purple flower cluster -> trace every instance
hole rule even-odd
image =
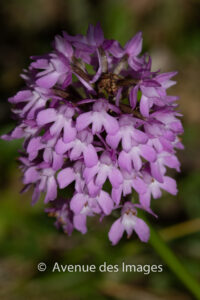
[[[53,52],[37,57],[32,57],[33,61],[22,76],[26,83],[26,87],[9,100],[13,105],[13,112],[18,121],[17,127],[9,134],[2,137],[7,140],[24,138],[23,149],[19,158],[23,174],[24,191],[33,186],[34,190],[32,200],[34,204],[40,197],[41,193],[45,194],[44,203],[52,202],[46,211],[57,219],[56,224],[70,235],[74,229],[84,234],[87,230],[87,218],[92,216],[99,215],[100,219],[111,214],[113,210],[121,209],[121,215],[112,225],[109,232],[109,238],[113,245],[119,242],[125,230],[129,238],[134,230],[142,242],[147,242],[149,237],[149,229],[145,222],[137,216],[137,208],[153,213],[151,209],[151,198],[160,198],[164,189],[175,196],[177,192],[175,180],[166,175],[167,167],[180,171],[180,164],[176,156],[176,149],[184,148],[178,136],[183,130],[176,107],[177,96],[168,96],[166,90],[176,83],[171,79],[177,72],[163,73],[151,71],[151,57],[146,54],[141,55],[142,43],[142,34],[138,32],[123,48],[117,41],[105,39],[101,28],[99,24],[89,27],[86,35],[69,36],[65,31],[62,36],[56,36],[53,45]],[[132,200],[133,190],[135,195]]]

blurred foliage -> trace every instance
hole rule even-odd
[[[139,0],[101,0],[97,1],[87,0],[2,0],[0,6],[1,17],[0,74],[0,115],[1,133],[8,132],[14,124],[10,118],[10,108],[6,100],[22,87],[23,83],[19,76],[22,69],[27,67],[31,55],[44,53],[50,50],[50,43],[55,35],[66,29],[70,34],[85,33],[88,24],[100,21],[107,38],[116,38],[123,44],[139,30],[143,31],[144,41],[144,51],[149,51],[154,61],[153,68],[165,71],[174,69],[180,71],[177,77],[178,85],[171,89],[171,94],[180,95],[180,110],[183,114],[185,132],[183,139],[185,150],[179,155],[182,165],[182,172],[177,175],[179,193],[176,198],[165,194],[162,199],[154,201],[154,208],[159,217],[158,221],[149,217],[155,228],[160,229],[196,218],[200,218],[200,162],[199,115],[200,107],[199,94],[200,44],[199,25],[200,2],[196,0]],[[124,261],[129,264],[164,264],[149,244],[143,245],[134,236],[129,240],[123,239],[117,247],[111,247],[106,234],[113,220],[104,220],[99,224],[97,220],[92,223],[87,234],[83,236],[76,231],[70,238],[53,227],[53,221],[44,214],[42,201],[31,208],[31,192],[24,195],[18,194],[22,186],[16,160],[21,141],[10,142],[0,141],[1,192],[0,209],[0,299],[4,300],[42,299],[40,300],[67,299],[141,299],[193,299],[165,265],[164,272],[147,275],[140,273],[66,273],[51,273],[52,265],[57,261],[63,264],[91,264],[100,265],[105,261],[109,264],[120,264]],[[192,228],[190,233],[167,242],[193,275],[200,280],[200,228]],[[46,262],[48,267],[46,272],[40,274],[37,270],[37,264],[40,260]]]

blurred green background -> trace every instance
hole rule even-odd
[[[116,38],[123,44],[139,30],[143,30],[144,42],[144,51],[148,51],[153,59],[153,68],[165,71],[178,70],[177,80],[178,84],[168,92],[180,96],[180,110],[184,115],[183,120],[185,131],[183,138],[185,149],[178,154],[183,167],[181,174],[174,174],[178,182],[179,193],[176,198],[165,193],[162,198],[153,202],[153,208],[159,216],[158,220],[148,218],[194,277],[200,281],[200,159],[199,151],[200,147],[199,129],[200,116],[199,84],[200,56],[200,2],[184,0],[121,0],[96,0],[3,0],[0,5],[1,44],[0,67],[0,134],[7,132],[15,125],[10,118],[10,108],[6,100],[24,85],[18,74],[28,66],[30,56],[46,53],[51,49],[51,40],[64,29],[71,34],[85,33],[89,23],[100,21],[107,38]],[[43,211],[44,207],[41,202],[31,207],[31,194],[20,195],[18,191],[22,188],[21,175],[16,162],[17,152],[21,142],[10,142],[0,141],[1,192],[0,197],[0,299],[13,300],[38,299],[42,300],[114,299],[140,300],[175,299],[185,300],[193,298],[156,253],[150,244],[141,244],[134,235],[129,241],[125,238],[115,247],[111,246],[106,235],[113,219],[104,220],[101,224],[94,220],[90,225],[87,235],[83,236],[76,231],[70,238],[53,227],[54,220],[46,216]],[[141,273],[52,273],[51,269],[55,261],[65,264],[101,264],[105,261],[111,264],[120,264],[124,261],[128,264],[164,264],[164,272],[145,275]],[[48,267],[46,272],[41,273],[37,272],[37,264],[40,260],[46,262]]]

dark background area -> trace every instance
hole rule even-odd
[[[143,49],[152,55],[154,71],[160,68],[162,72],[178,70],[176,78],[178,84],[169,90],[169,93],[180,97],[179,108],[183,114],[184,134],[182,139],[186,149],[178,154],[183,168],[180,174],[173,174],[178,183],[179,193],[176,197],[166,194],[160,199],[153,201],[153,208],[159,216],[159,220],[148,219],[161,234],[166,243],[170,246],[193,276],[200,280],[200,158],[199,154],[200,144],[200,102],[199,98],[200,40],[200,2],[184,0],[132,0],[101,0],[97,1],[87,0],[3,0],[0,5],[0,23],[1,29],[0,60],[0,134],[7,133],[15,124],[10,118],[10,107],[6,99],[23,87],[23,82],[19,75],[28,65],[30,56],[43,54],[51,50],[51,43],[56,33],[60,35],[63,29],[71,34],[85,33],[89,23],[100,21],[106,37],[118,39],[123,46],[139,30],[143,31],[144,44]],[[90,299],[149,299],[179,299],[183,300],[192,299],[187,291],[152,248],[150,244],[141,244],[134,235],[129,241],[125,238],[116,246],[112,248],[107,237],[109,227],[113,221],[112,217],[99,224],[97,220],[88,225],[88,234],[83,236],[78,232],[74,232],[70,238],[53,227],[54,220],[50,218],[43,212],[44,208],[42,201],[31,207],[31,193],[20,196],[19,192],[22,187],[20,171],[16,162],[17,153],[22,141],[5,142],[0,140],[0,166],[1,170],[0,195],[0,300],[37,299],[43,300],[64,299],[69,300]],[[164,264],[164,272],[145,275],[141,273],[99,273],[52,273],[51,269],[55,261],[65,264],[101,264],[105,261],[111,264],[120,264],[124,261],[128,264]],[[40,274],[37,270],[37,264],[40,260],[46,262],[48,267],[46,272]]]

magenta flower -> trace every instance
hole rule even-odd
[[[132,234],[133,230],[134,230],[142,242],[147,242],[150,234],[149,229],[146,223],[141,219],[136,216],[137,212],[133,203],[129,202],[126,202],[123,207],[121,214],[121,217],[114,222],[110,229],[109,234],[109,238],[113,245],[117,244],[122,237],[124,233],[125,230],[127,234],[128,239]]]
[[[107,112],[109,108],[109,104],[107,101],[103,100],[97,100],[93,106],[93,111],[87,112],[82,114],[77,118],[76,127],[78,131],[82,130],[86,128],[91,124],[92,124],[92,132],[93,134],[101,132],[103,126],[108,135],[109,134],[114,134],[118,131],[119,127],[117,120],[109,114]]]
[[[58,154],[62,154],[68,151],[69,150],[71,150],[69,156],[70,160],[73,161],[79,159],[83,153],[84,162],[86,167],[92,167],[98,163],[98,158],[95,147],[94,147],[92,143],[93,141],[93,136],[90,131],[84,130],[79,132],[78,131],[76,139],[70,142],[66,143],[63,142],[62,139],[59,139],[56,145],[55,149]]]
[[[23,174],[24,191],[33,186],[32,203],[38,201],[41,194],[45,195],[44,202],[49,205],[45,212],[56,218],[56,226],[63,228],[64,232],[70,235],[75,229],[84,234],[87,232],[87,219],[96,216],[101,222],[115,210],[115,215],[121,208],[121,214],[111,227],[108,236],[113,245],[117,244],[125,232],[129,238],[134,230],[142,242],[147,242],[149,237],[149,229],[145,222],[137,216],[137,209],[142,209],[154,215],[151,209],[151,200],[161,198],[163,190],[173,195],[177,193],[176,181],[167,174],[169,167],[180,172],[180,163],[176,155],[177,149],[184,149],[179,137],[184,131],[180,120],[181,114],[176,110],[178,97],[167,94],[167,89],[176,83],[171,79],[177,72],[162,73],[151,71],[151,58],[146,54],[141,54],[142,48],[142,32],[137,33],[123,48],[116,40],[106,40],[99,23],[97,26],[89,26],[86,36],[82,35],[72,36],[64,32],[62,36],[56,36],[53,45],[53,50],[48,54],[32,58],[32,63],[22,76],[25,81],[25,88],[8,100],[13,106],[12,111],[18,121],[16,128],[10,133],[1,137],[6,140],[25,138],[19,159],[21,170]]]

